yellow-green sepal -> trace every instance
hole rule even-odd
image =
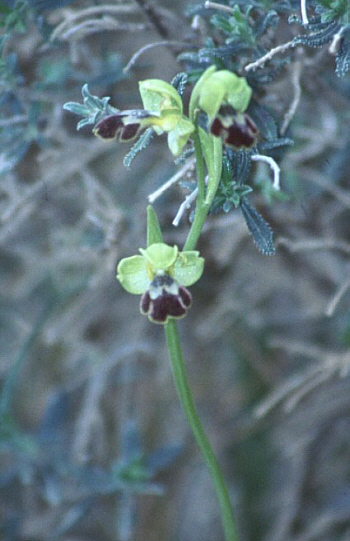
[[[117,278],[125,290],[132,294],[143,294],[148,289],[150,282],[150,277],[146,269],[145,260],[142,255],[136,255],[122,259],[119,263],[117,269]]]
[[[172,85],[164,81],[157,79],[149,79],[139,82],[139,89],[144,108],[147,110],[154,111],[159,113],[164,109],[174,109],[180,114],[182,114],[183,107],[180,95]]]
[[[230,105],[237,111],[243,113],[248,106],[251,97],[252,91],[244,77],[240,77],[233,73],[226,70],[220,70],[211,75],[201,89],[199,101],[199,107],[208,114],[209,118],[214,118],[221,106],[226,103]]]
[[[198,251],[189,251],[179,252],[177,246],[170,246],[161,242],[150,245],[147,249],[140,249],[141,255],[132,256],[121,260],[117,268],[117,278],[126,291],[133,294],[143,294],[151,287],[153,280],[165,275],[171,277],[184,287],[189,286],[196,282],[201,277],[204,266],[204,258],[200,257]]]
[[[212,66],[205,70],[192,91],[189,108],[189,115],[191,120],[194,121],[196,111],[200,109],[207,113],[210,120],[214,118],[222,105],[227,104],[231,105],[237,112],[244,112],[248,106],[251,97],[252,91],[244,77],[240,77],[233,73],[227,70],[222,70],[216,71],[216,66]]]
[[[140,92],[144,108],[151,111],[159,117],[153,117],[152,127],[159,136],[164,132],[168,132],[168,145],[170,150],[174,156],[178,156],[181,152],[195,128],[188,118],[182,114],[183,108],[181,97],[174,87],[168,83],[157,79],[149,79],[139,83]]]
[[[167,272],[172,266],[175,262],[178,255],[178,246],[170,246],[163,243],[156,243],[143,250],[141,247],[140,251],[143,257],[147,262],[151,269],[152,273],[156,274],[160,271]]]
[[[208,68],[203,73],[195,85],[192,91],[189,106],[189,117],[193,123],[195,122],[196,110],[198,109],[200,94],[210,76],[216,71],[216,66],[213,65]]]

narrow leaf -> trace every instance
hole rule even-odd
[[[128,153],[124,158],[123,163],[126,168],[130,168],[131,164],[133,160],[140,151],[147,147],[153,137],[154,133],[155,133],[152,127],[146,129],[144,133],[143,133],[132,147]]]
[[[186,85],[188,82],[188,77],[187,73],[183,72],[180,72],[175,76],[171,82],[171,83],[181,96],[182,96]]]
[[[257,211],[256,209],[249,204],[246,198],[243,198],[241,205],[241,209],[248,228],[253,237],[255,244],[260,252],[265,255],[273,255],[275,252],[275,248],[273,238],[273,231],[269,225]]]
[[[341,40],[339,50],[336,56],[336,73],[338,77],[342,77],[349,71],[350,67],[350,25],[347,25],[346,33],[344,32]]]
[[[63,105],[63,109],[78,115],[84,116],[89,114],[90,110],[84,105],[74,102],[68,102]]]
[[[299,44],[305,45],[316,48],[322,46],[326,43],[329,43],[332,39],[335,33],[339,31],[341,25],[335,21],[328,24],[325,29],[318,32],[296,36],[293,40],[293,45],[295,46]]]

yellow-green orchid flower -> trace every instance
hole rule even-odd
[[[227,70],[216,70],[216,66],[211,66],[205,71],[197,82],[192,92],[189,109],[189,116],[193,122],[197,112],[200,110],[204,111],[208,116],[208,128],[210,133],[217,137],[222,137],[224,143],[235,148],[250,148],[255,144],[258,132],[258,130],[254,122],[246,112],[252,94],[252,90],[244,77],[240,77],[233,73]]]
[[[139,83],[140,92],[142,100],[144,106],[144,110],[133,110],[119,111],[115,114],[109,115],[100,120],[93,130],[94,134],[105,140],[111,140],[117,138],[121,142],[134,140],[142,131],[148,127],[152,127],[158,135],[168,132],[168,145],[170,150],[174,156],[178,156],[194,130],[194,126],[190,120],[183,115],[183,108],[181,98],[176,89],[169,84],[161,80],[155,79],[149,79]]]
[[[148,316],[152,322],[166,324],[170,318],[181,318],[185,316],[192,302],[192,297],[186,286],[192,285],[201,277],[204,266],[204,259],[200,257],[198,251],[189,251],[179,252],[177,246],[172,247],[163,243],[154,243],[146,249],[140,249],[141,255],[131,256],[120,261],[117,270],[117,277],[121,284],[129,293],[142,295],[140,307],[141,313]]]

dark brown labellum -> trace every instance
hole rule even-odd
[[[139,133],[142,129],[141,125],[138,123],[134,123],[132,124],[128,124],[124,126],[120,133],[119,140],[121,142],[125,142],[130,141],[136,138]]]
[[[93,131],[94,134],[101,138],[105,140],[112,140],[116,138],[124,126],[123,121],[123,116],[118,114],[114,114],[106,117],[97,123]]]
[[[237,113],[231,106],[227,105],[220,108],[217,115],[212,122],[210,126],[210,132],[217,137],[222,137],[225,144],[237,148],[250,148],[255,145],[258,132],[258,128],[247,113]]]
[[[152,112],[145,110],[125,110],[112,115],[106,116],[97,123],[93,131],[95,135],[105,140],[113,140],[117,138],[121,142],[126,142],[131,141],[136,138],[143,129],[147,127],[144,121],[143,125],[141,121],[156,116]]]
[[[141,299],[140,308],[142,314],[146,315],[148,312],[150,307],[150,303],[151,301],[149,292],[148,290],[142,295]]]
[[[163,324],[167,322],[169,318],[181,318],[185,316],[192,302],[192,297],[188,290],[182,286],[168,274],[161,274],[154,277],[148,290],[142,295],[140,307],[141,313],[148,316],[151,321]]]

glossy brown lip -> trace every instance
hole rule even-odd
[[[190,293],[186,288],[175,282],[175,280],[168,275],[156,276],[152,281],[149,289],[142,296],[140,306],[141,313],[148,316],[152,322],[163,324],[167,322],[169,317],[177,319],[185,316],[192,302],[192,298]],[[178,285],[176,294],[171,288],[174,284]],[[157,290],[156,296],[152,295],[152,288]]]
[[[123,112],[123,113],[111,115],[104,118],[96,125],[93,131],[94,134],[106,141],[118,138],[120,142],[126,142],[131,141],[137,137],[137,136],[143,128],[140,122],[137,121],[138,115],[130,115]],[[131,118],[135,118],[135,122],[130,122]],[[129,123],[125,123],[126,119],[128,119]]]
[[[116,138],[118,134],[124,127],[122,115],[115,114],[106,117],[99,121],[93,130],[94,134],[104,139],[108,140],[112,140]]]
[[[258,128],[247,113],[241,114],[240,115],[230,106],[223,106],[219,111],[217,115],[212,122],[210,126],[210,132],[214,135],[218,137],[222,136],[225,144],[237,148],[251,148],[255,144],[258,132]]]
[[[137,137],[141,130],[145,128],[141,121],[155,115],[149,111],[141,110],[126,110],[105,117],[97,123],[93,131],[94,134],[106,141],[118,138],[120,142],[124,142],[131,141]]]

